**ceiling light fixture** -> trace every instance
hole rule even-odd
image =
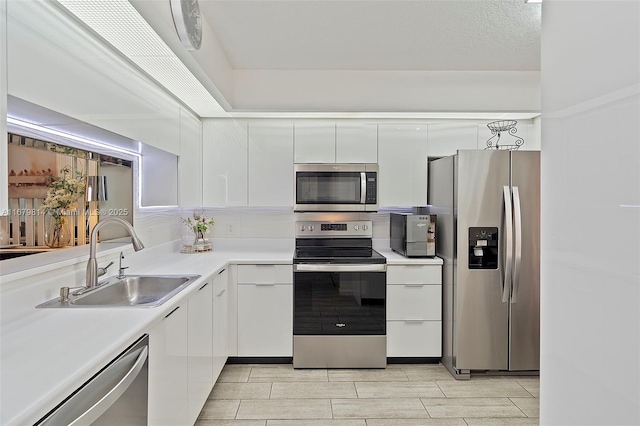
[[[97,1],[93,0],[58,0],[58,3],[90,28],[127,58],[201,117],[221,115],[225,113],[223,108],[167,45],[132,5],[126,0]]]

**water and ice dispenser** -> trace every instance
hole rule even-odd
[[[468,247],[469,255],[469,269],[498,269],[498,254],[499,250],[498,231],[498,227],[469,227]]]

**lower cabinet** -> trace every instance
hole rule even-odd
[[[292,282],[293,274],[291,265],[238,265],[237,306],[237,315],[238,357],[292,357],[293,323],[293,289]]]
[[[188,359],[188,407],[187,424],[194,424],[213,386],[213,326],[213,289],[211,278],[201,285],[198,290],[188,298],[188,323],[187,327],[188,343],[187,349]]]
[[[190,425],[194,424],[212,389],[215,380],[213,371],[214,367],[214,309],[214,299],[212,279],[207,279],[185,300],[171,308],[162,320],[149,331],[149,425]]]
[[[440,357],[442,353],[442,296],[441,265],[415,264],[408,265],[389,265],[387,269],[387,357]]]
[[[212,365],[213,381],[215,383],[225,364],[229,353],[228,348],[229,335],[228,282],[228,272],[226,268],[217,273],[213,278],[213,361]]]
[[[148,384],[149,388],[148,425],[164,425],[171,426],[187,424],[188,410],[188,333],[184,332],[188,329],[188,312],[187,301],[175,306],[149,333],[149,371]]]

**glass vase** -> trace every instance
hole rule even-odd
[[[73,238],[73,234],[71,225],[72,219],[64,215],[47,215],[44,239],[47,246],[51,248],[61,248],[70,245]]]

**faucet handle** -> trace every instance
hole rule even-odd
[[[112,260],[110,263],[103,267],[99,267],[98,270],[98,276],[102,276],[102,275],[106,274],[108,268],[114,264],[114,263]]]

